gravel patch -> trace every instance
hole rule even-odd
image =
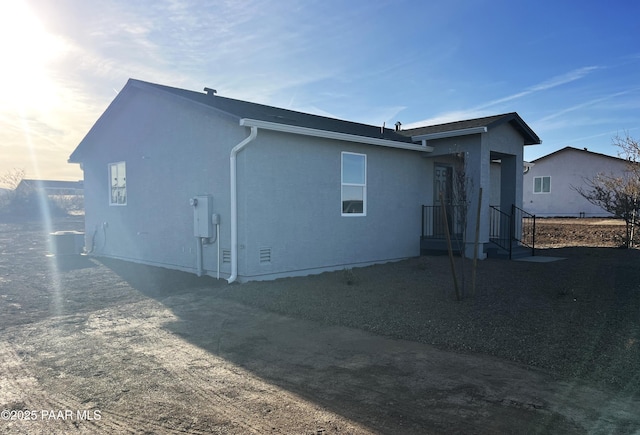
[[[548,263],[533,263],[488,259],[478,264],[476,295],[471,295],[471,261],[465,261],[465,299],[455,301],[448,257],[421,257],[400,262],[298,278],[289,278],[266,282],[255,282],[221,288],[218,296],[278,313],[319,322],[323,324],[354,327],[384,336],[430,344],[442,349],[488,354],[541,369],[559,377],[586,381],[635,393],[640,389],[640,302],[640,251],[605,248],[563,248],[545,250],[539,254],[563,257],[567,260]]]

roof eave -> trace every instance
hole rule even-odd
[[[402,149],[425,152],[433,152],[433,147],[422,145],[418,145],[386,139],[375,138],[331,131],[310,128],[253,119],[247,118],[242,118],[239,123],[241,126],[262,128],[262,129],[287,133],[338,140],[359,143]]]
[[[524,146],[533,145],[538,145],[542,143],[542,141],[537,135],[526,123],[519,115],[516,111],[506,115],[500,119],[489,125],[489,127],[496,126],[504,122],[510,122],[514,128],[519,131],[524,140]],[[518,124],[514,127],[513,123]]]

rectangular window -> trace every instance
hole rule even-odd
[[[534,177],[534,193],[550,193],[550,176],[545,176],[543,177]]]
[[[366,216],[366,155],[347,152],[342,152],[341,173],[341,194],[342,216]]]
[[[110,191],[110,205],[127,205],[126,180],[126,166],[125,162],[109,163]]]

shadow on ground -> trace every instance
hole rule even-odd
[[[64,255],[60,256],[54,256],[50,257],[51,261],[55,262],[55,269],[61,272],[66,272],[97,267],[96,263],[92,261],[90,257],[81,255]]]
[[[205,277],[114,260],[100,259],[102,263],[143,294],[160,302],[179,318],[165,325],[168,330],[214,355],[221,357],[267,381],[377,432],[386,433],[564,433],[583,433],[585,420],[597,428],[601,415],[587,402],[597,396],[592,390],[554,382],[550,376],[491,357],[444,352],[420,343],[380,337],[361,330],[320,322],[303,319],[275,314],[283,309],[262,309],[234,300],[233,292],[241,292],[243,287]],[[601,401],[611,397],[604,395]]]

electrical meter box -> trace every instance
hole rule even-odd
[[[199,195],[191,198],[190,203],[192,205],[194,214],[194,236],[197,237],[209,238],[213,237],[213,228],[211,216],[212,216],[213,200],[211,195]]]

